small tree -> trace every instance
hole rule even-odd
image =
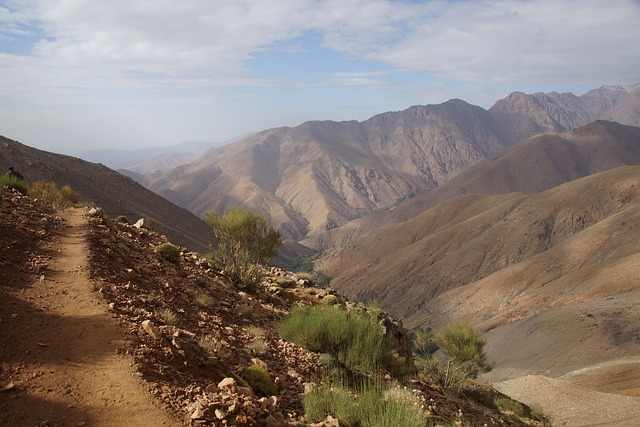
[[[214,211],[206,212],[204,220],[213,226],[214,233],[220,243],[212,255],[213,261],[219,264],[229,278],[242,288],[253,289],[262,278],[262,266],[274,258],[277,254],[277,248],[281,243],[281,236],[279,232],[268,225],[265,217],[248,209],[230,208],[227,214],[219,215]]]
[[[455,377],[463,379],[468,378],[476,378],[479,372],[485,372],[491,369],[486,360],[486,355],[484,348],[486,341],[469,323],[463,322],[446,327],[435,339],[437,344],[448,358],[446,369],[444,373],[444,384],[451,385],[451,379]]]

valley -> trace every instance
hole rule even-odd
[[[495,368],[483,378],[503,392],[531,406],[548,407],[557,425],[636,425],[640,420],[640,381],[637,356],[640,345],[640,239],[640,86],[604,86],[580,96],[567,93],[511,93],[487,110],[456,99],[437,105],[414,106],[402,111],[382,113],[362,122],[307,122],[298,126],[267,129],[202,153],[193,160],[174,167],[170,155],[138,163],[139,172],[121,171],[139,182],[91,162],[37,151],[5,137],[0,143],[2,167],[9,162],[31,179],[68,184],[114,217],[148,218],[171,240],[195,252],[205,253],[215,242],[208,226],[200,219],[207,210],[222,212],[229,206],[247,207],[264,214],[285,238],[277,263],[287,267],[294,259],[313,258],[314,269],[331,278],[331,288],[354,301],[373,302],[402,319],[407,330],[418,327],[438,329],[461,320],[469,321],[486,336],[488,357]]]

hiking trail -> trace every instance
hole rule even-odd
[[[86,237],[89,232],[86,209],[68,209],[60,214],[67,224],[50,235],[55,240],[47,267],[35,281],[18,286],[7,297],[6,306],[10,312],[4,310],[0,319],[4,341],[0,348],[0,426],[36,426],[49,427],[72,426],[180,426],[147,392],[144,384],[132,367],[130,358],[121,354],[124,343],[121,328],[106,310],[105,304],[89,278]],[[23,280],[19,274],[16,280]]]

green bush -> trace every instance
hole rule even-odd
[[[495,405],[502,413],[512,413],[519,417],[526,417],[528,414],[524,407],[521,403],[511,399],[507,397],[499,397],[493,400]]]
[[[320,307],[296,306],[291,311],[290,315],[281,322],[278,329],[281,337],[285,340],[293,342],[314,352],[329,354],[350,371],[359,371],[367,373],[374,373],[384,369],[397,373],[397,368],[393,350],[388,339],[384,336],[378,320],[367,313],[350,313],[332,308]]]
[[[468,371],[470,377],[475,378],[479,372],[485,372],[491,369],[486,360],[486,355],[484,348],[486,341],[469,323],[463,322],[445,328],[435,339],[436,343],[449,359],[449,363],[452,363],[461,367]]]
[[[264,216],[247,209],[230,208],[227,214],[219,215],[214,211],[207,212],[204,218],[213,228],[214,233],[218,241],[218,245],[209,260],[221,267],[227,276],[241,288],[253,291],[263,278],[262,270],[264,265],[277,255],[277,248],[281,243],[281,237],[279,232],[268,225]]]
[[[265,369],[258,365],[254,364],[246,368],[244,372],[244,378],[257,396],[266,397],[277,395],[277,389],[269,374]]]
[[[155,246],[154,250],[160,257],[176,265],[180,265],[180,248],[168,242]]]
[[[438,346],[436,345],[434,337],[431,329],[418,327],[409,333],[409,337],[412,347],[415,354],[421,357],[429,357],[438,350]]]
[[[14,177],[11,177],[3,174],[0,178],[0,187],[6,187],[11,188],[19,192],[24,195],[27,195],[29,191],[29,186],[25,182]]]
[[[353,391],[340,384],[331,384],[326,382],[306,395],[304,400],[305,416],[310,422],[322,422],[328,414],[339,420],[340,425],[369,427],[426,426],[425,415],[420,411],[414,398],[407,392],[396,389],[387,389],[383,384],[377,383],[364,382]]]

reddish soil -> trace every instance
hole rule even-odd
[[[39,219],[50,224],[48,233],[24,226],[19,241],[2,242],[4,254],[30,254],[32,259],[2,259],[1,291],[4,302],[0,307],[2,349],[0,379],[0,424],[4,426],[80,426],[84,425],[137,426],[170,426],[177,425],[147,392],[142,382],[131,367],[132,360],[122,354],[122,333],[117,324],[104,309],[88,278],[86,236],[88,229],[87,219],[82,216],[86,209],[66,210],[61,216],[62,220],[52,216]],[[5,268],[11,263],[31,266],[31,272]],[[26,216],[31,213],[14,211]]]

